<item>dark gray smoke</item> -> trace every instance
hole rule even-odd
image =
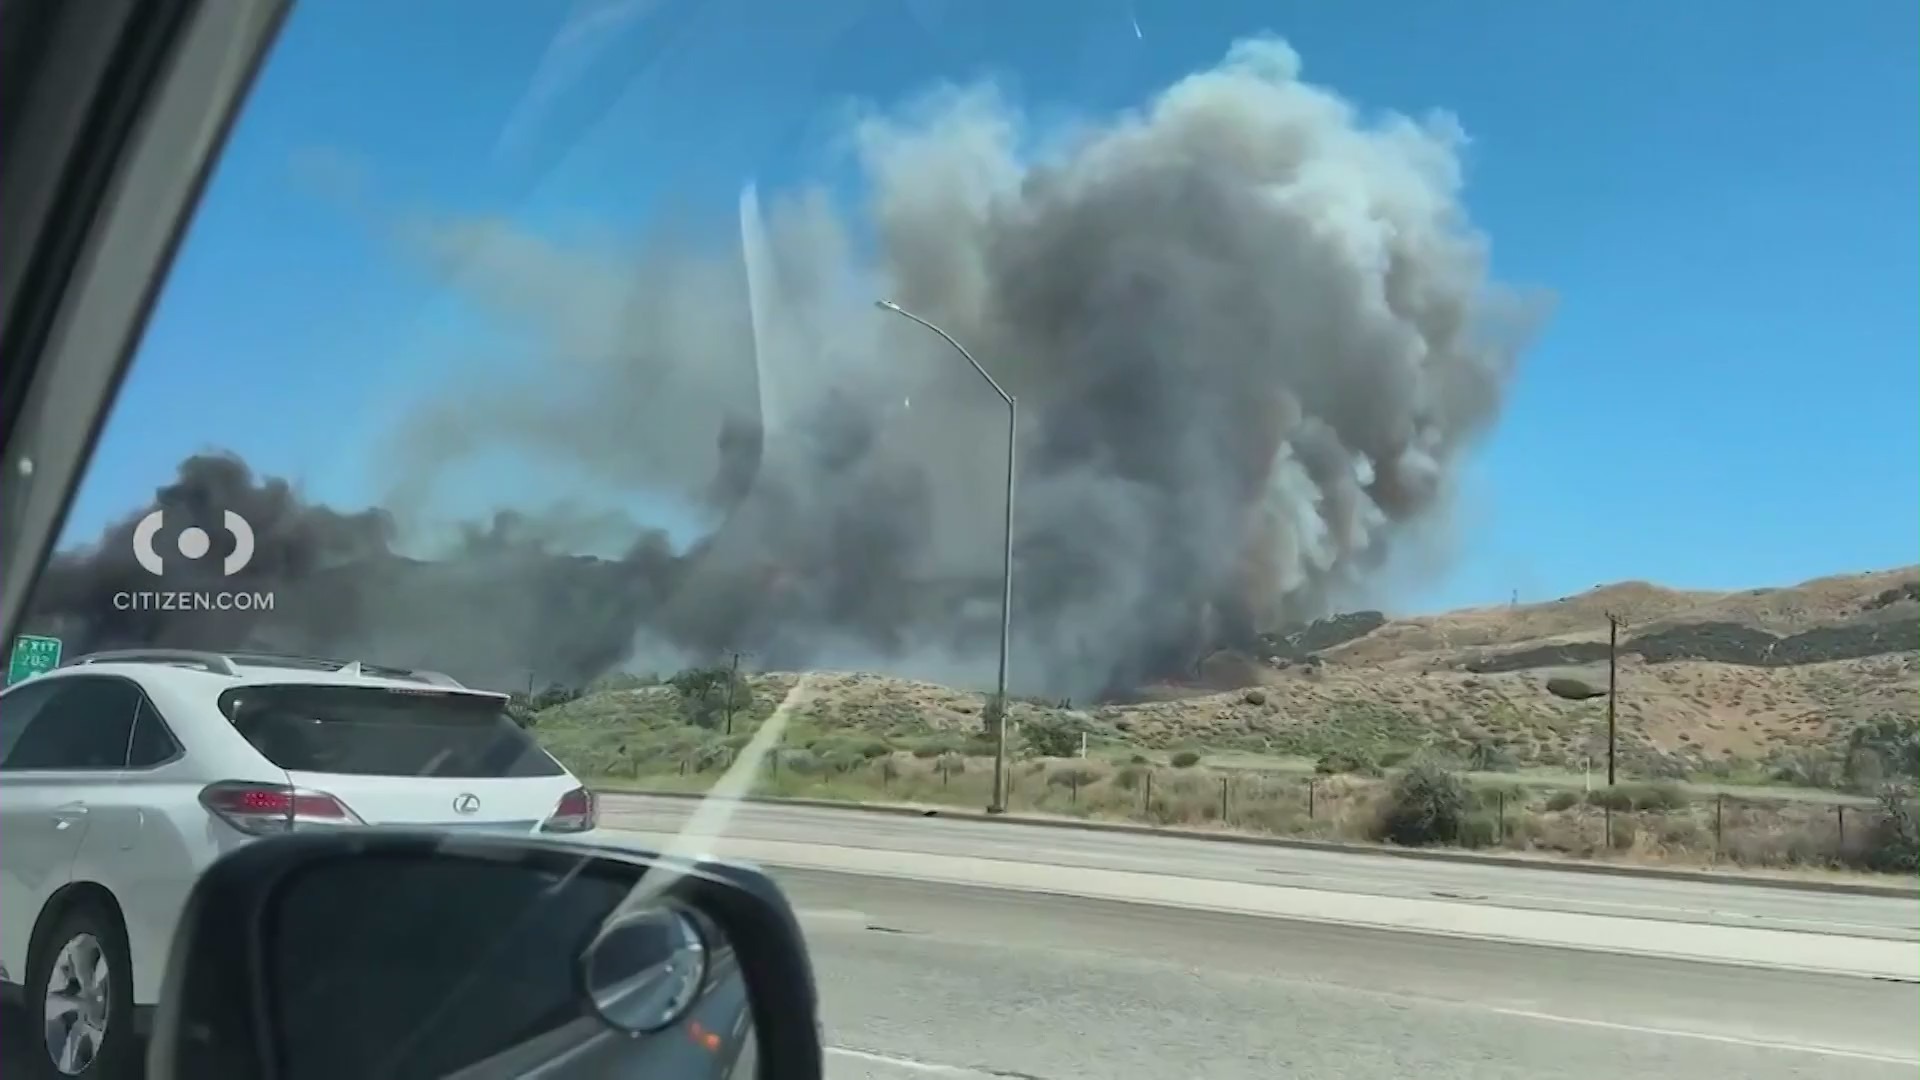
[[[1491,423],[1534,309],[1489,284],[1485,246],[1459,205],[1458,131],[1449,120],[1362,122],[1339,97],[1300,81],[1296,56],[1280,41],[1241,42],[1218,69],[1182,80],[1141,111],[1031,154],[1017,116],[988,88],[942,90],[902,117],[869,117],[854,132],[871,191],[863,229],[850,228],[825,194],[741,195],[739,248],[718,254],[661,242],[633,256],[563,249],[496,223],[434,223],[409,230],[409,243],[494,313],[542,343],[517,375],[441,389],[398,435],[393,506],[415,506],[445,468],[502,445],[586,476],[597,494],[666,493],[714,515],[715,531],[684,557],[646,536],[624,560],[565,560],[538,543],[496,536],[409,575],[444,579],[419,594],[401,623],[362,586],[338,590],[339,610],[300,616],[298,633],[323,643],[352,632],[383,646],[460,651],[466,669],[532,662],[573,677],[625,662],[748,649],[762,666],[876,666],[974,682],[989,671],[997,627],[1005,407],[942,341],[872,302],[887,295],[953,333],[1021,402],[1014,676],[1021,688],[1083,695],[1188,672],[1204,654],[1278,624],[1321,615],[1379,571],[1400,539],[1445,510],[1460,456]],[[332,528],[357,521],[306,509],[288,521]],[[510,629],[482,630],[496,606]],[[321,562],[345,548],[309,542]]]

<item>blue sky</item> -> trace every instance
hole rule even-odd
[[[1914,562],[1920,534],[1920,8],[1884,0],[1842,0],[1825,7],[1724,0],[1450,4],[1155,0],[867,0],[632,3],[639,19],[583,37],[601,56],[533,125],[513,121],[554,35],[576,9],[555,0],[307,0],[295,14],[213,181],[67,528],[75,541],[141,504],[188,452],[224,447],[325,502],[358,507],[382,496],[379,440],[423,380],[442,372],[473,320],[342,198],[358,165],[382,207],[505,217],[533,230],[638,229],[667,198],[688,223],[726,225],[741,180],[776,188],[827,168],[824,142],[847,99],[896,102],[936,80],[998,75],[1033,114],[1105,112],[1135,105],[1183,74],[1215,64],[1233,39],[1266,29],[1286,37],[1303,57],[1306,77],[1370,108],[1453,111],[1469,133],[1466,200],[1505,280],[1553,289],[1558,307],[1517,378],[1502,422],[1471,468],[1452,567],[1440,582],[1400,597],[1402,610],[1556,596],[1625,577],[1690,587],[1742,587]],[[511,488],[452,478],[441,498],[457,513],[485,511]]]

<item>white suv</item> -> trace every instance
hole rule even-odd
[[[47,1031],[45,1052],[58,1073],[97,1076],[137,1059],[135,1022],[157,1001],[175,924],[197,874],[223,853],[258,836],[310,827],[405,825],[575,834],[595,828],[594,797],[507,714],[505,695],[464,688],[445,676],[324,660],[252,654],[141,650],[96,654],[13,686],[0,697],[0,977]]]

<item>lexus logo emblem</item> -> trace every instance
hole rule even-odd
[[[457,796],[453,801],[453,808],[457,814],[470,815],[477,813],[480,808],[480,801],[477,796],[471,793],[464,793]]]

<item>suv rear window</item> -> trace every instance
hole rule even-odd
[[[275,685],[233,688],[219,698],[220,710],[261,754],[284,770],[338,774],[459,778],[498,778],[560,775],[564,770],[508,715],[503,699],[421,690],[347,686]]]

